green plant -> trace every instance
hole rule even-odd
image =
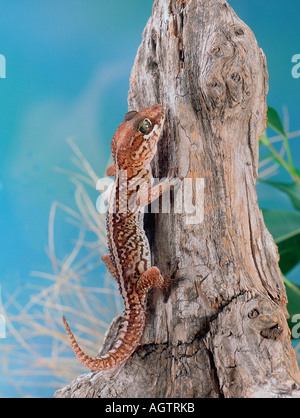
[[[267,129],[261,137],[260,142],[261,146],[265,146],[269,153],[260,157],[260,166],[264,167],[271,162],[272,167],[263,171],[259,177],[259,181],[270,186],[287,195],[291,203],[291,210],[271,209],[263,209],[264,220],[278,247],[280,258],[279,264],[284,278],[288,297],[288,310],[291,317],[300,312],[300,286],[289,281],[285,276],[300,263],[300,171],[295,167],[291,150],[289,139],[294,136],[298,136],[299,132],[292,134],[287,134],[278,112],[269,106],[267,115],[268,119],[267,124]],[[289,182],[273,181],[265,178],[274,173],[279,168],[288,173],[291,180]],[[270,131],[276,132],[279,136],[271,138],[266,134]],[[281,150],[277,149],[274,143],[281,141]]]

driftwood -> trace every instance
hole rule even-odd
[[[165,273],[175,259],[180,259],[179,276],[185,278],[172,288],[168,302],[164,303],[160,290],[149,294],[149,316],[141,348],[120,368],[107,372],[92,372],[79,377],[67,387],[57,392],[55,397],[247,397],[300,397],[299,383],[300,376],[287,325],[286,292],[278,265],[278,252],[273,240],[265,226],[262,214],[258,207],[255,185],[257,176],[259,138],[265,127],[266,103],[268,76],[265,57],[250,29],[240,20],[225,0],[155,0],[153,14],[145,29],[130,79],[129,110],[139,109],[158,103],[167,110],[164,132],[153,167],[155,177],[164,178],[172,168],[180,178],[204,178],[204,220],[188,224],[185,214],[146,214],[145,225],[151,244],[154,263]],[[117,330],[118,319],[109,331],[114,334]],[[197,200],[195,187],[192,196]],[[112,341],[106,343],[107,350]]]

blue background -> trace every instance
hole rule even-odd
[[[31,270],[51,271],[51,267],[45,250],[47,246],[49,209],[54,199],[74,206],[74,186],[54,170],[55,166],[69,168],[70,149],[66,143],[66,137],[75,136],[77,143],[100,177],[104,174],[110,152],[110,141],[114,132],[127,110],[127,94],[129,87],[129,77],[143,29],[151,13],[153,0],[116,0],[108,2],[96,0],[0,0],[0,53],[6,57],[7,67],[7,79],[0,79],[0,282],[3,302],[17,287],[26,288],[32,279],[30,275]],[[300,80],[291,78],[292,56],[300,52],[299,0],[230,0],[229,3],[254,32],[267,57],[270,80],[269,105],[281,112],[282,106],[287,105],[290,117],[290,130],[300,129],[299,110]],[[261,206],[289,207],[288,200],[268,188],[262,190],[259,185],[258,190]],[[16,396],[13,386],[7,383],[5,375],[0,373],[0,396]],[[67,251],[69,236],[62,230],[58,230],[56,239],[59,243],[58,251]],[[299,140],[292,140],[292,152],[295,157],[295,166],[300,167]],[[53,387],[47,391],[36,391],[35,396],[52,396]],[[292,278],[300,284],[299,269],[292,273]]]

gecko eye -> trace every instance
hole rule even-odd
[[[140,125],[138,129],[139,132],[143,134],[145,134],[149,133],[152,127],[152,124],[150,120],[148,119],[144,119]]]

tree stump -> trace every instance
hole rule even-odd
[[[173,168],[180,178],[204,178],[204,218],[187,223],[188,215],[173,213],[146,214],[145,224],[152,248],[153,263],[165,274],[175,259],[179,259],[179,275],[185,279],[172,289],[168,302],[164,303],[160,290],[151,293],[148,301],[149,315],[141,347],[121,368],[107,372],[93,372],[79,377],[68,387],[57,392],[55,397],[190,397],[194,398],[241,397],[300,397],[300,375],[294,352],[290,343],[290,334],[287,324],[286,293],[278,263],[279,255],[272,237],[267,230],[257,200],[255,185],[257,176],[259,139],[266,125],[266,98],[268,87],[268,76],[265,57],[252,32],[238,17],[225,0],[155,0],[153,14],[145,28],[130,79],[129,110],[137,110],[158,103],[167,110],[164,131],[153,166],[154,176],[162,179]],[[195,186],[192,198],[197,199]]]

